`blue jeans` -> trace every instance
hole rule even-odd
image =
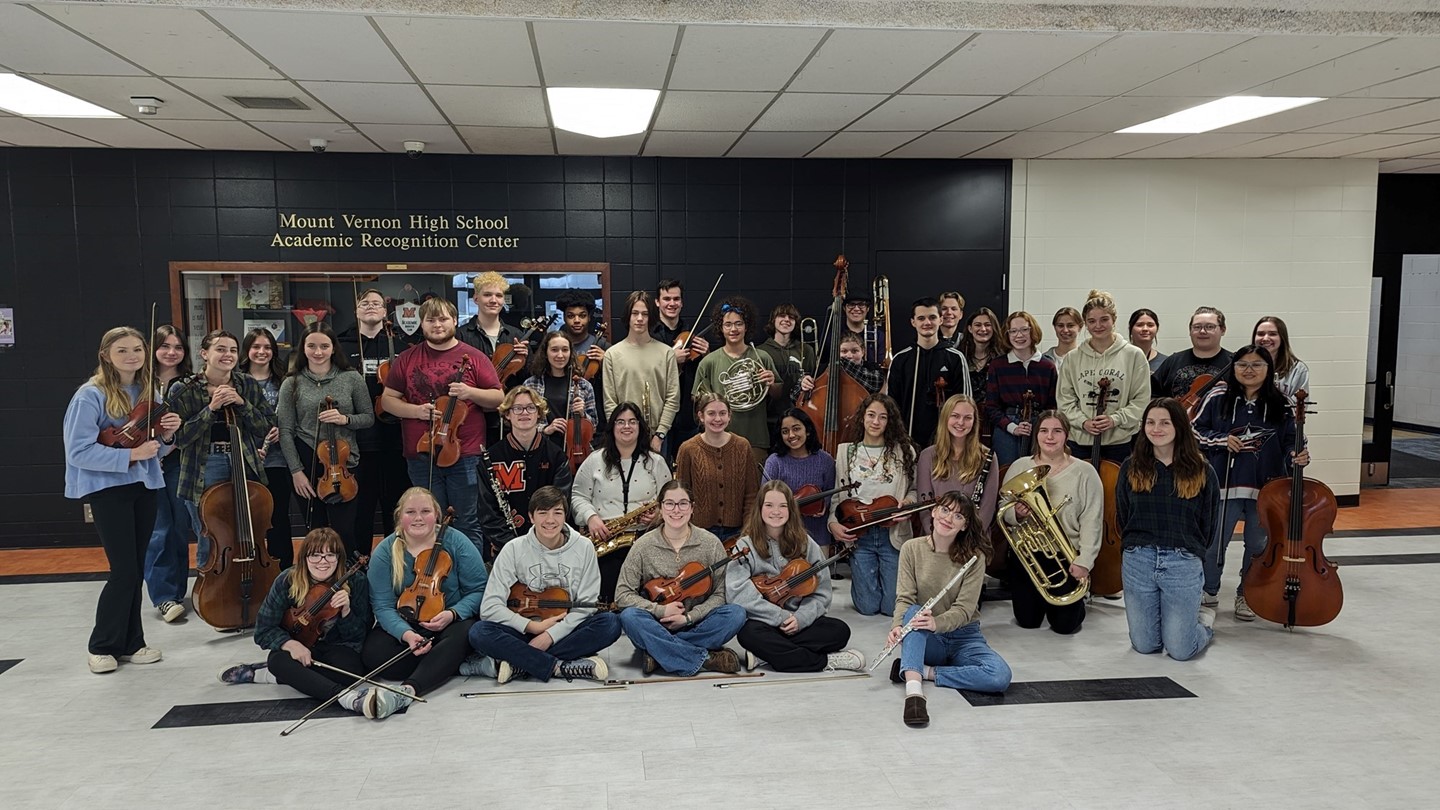
[[[203,469],[203,486],[207,488],[230,479],[230,463],[228,454],[216,453],[206,456]],[[196,569],[202,568],[207,564],[211,550],[211,541],[205,536],[197,502],[186,501],[185,506],[190,516],[192,527],[197,538]]]
[[[895,592],[898,573],[899,551],[891,544],[888,526],[870,528],[859,536],[850,559],[852,573],[851,582],[851,598],[855,609],[863,615],[883,614],[888,616],[893,614],[895,602]]]
[[[935,681],[938,686],[994,693],[1003,692],[1011,683],[1012,671],[1002,657],[988,646],[980,630],[979,620],[946,633],[918,630],[910,632],[901,643],[901,672],[914,671],[922,674],[926,665],[935,667]],[[903,617],[908,622],[920,609],[920,605],[910,605]]]
[[[477,515],[479,484],[477,473],[479,456],[462,456],[454,465],[447,467],[435,466],[432,470],[428,454],[407,459],[407,468],[413,486],[429,488],[439,504],[442,515],[448,507],[454,507],[455,515],[452,526],[470,539],[477,549],[484,555],[484,539]]]
[[[182,602],[187,592],[189,569],[189,542],[191,519],[185,502],[177,496],[179,469],[178,463],[172,462],[163,466],[166,489],[157,493],[155,526],[149,540],[144,563],[144,577],[153,607],[168,601]]]
[[[604,612],[591,615],[570,633],[543,652],[528,643],[533,637],[499,622],[479,621],[471,627],[468,637],[471,646],[479,653],[500,660],[507,661],[520,670],[543,682],[551,679],[556,663],[591,656],[607,648],[617,641],[621,633],[621,622],[615,613]]]
[[[742,606],[724,603],[694,625],[673,633],[647,610],[633,607],[624,609],[619,616],[621,625],[635,647],[651,656],[664,671],[686,676],[694,675],[699,672],[710,650],[719,649],[735,636],[746,621],[746,612]]]
[[[992,447],[997,458],[997,463],[1002,468],[1014,462],[1021,454],[1021,445],[1022,437],[1012,436],[1006,429],[996,426],[992,435]],[[1032,434],[1032,452],[1033,450],[1033,438]]]
[[[1226,548],[1240,519],[1244,519],[1243,541],[1245,553],[1240,572],[1241,581],[1237,586],[1237,595],[1243,596],[1243,577],[1248,570],[1254,557],[1263,553],[1266,546],[1266,537],[1258,519],[1257,500],[1246,498],[1231,498],[1226,500],[1220,535],[1217,541],[1212,542],[1205,559],[1205,574],[1204,589],[1207,594],[1215,595],[1219,593],[1220,582],[1225,563]]]
[[[1122,573],[1126,613],[1132,647],[1138,652],[1148,654],[1163,650],[1176,660],[1189,660],[1203,651],[1213,637],[1213,630],[1198,621],[1204,573],[1202,560],[1182,549],[1141,546],[1125,548],[1123,552]]]

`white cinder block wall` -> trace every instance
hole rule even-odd
[[[1149,307],[1160,315],[1159,350],[1168,353],[1188,347],[1187,318],[1201,304],[1218,307],[1226,314],[1228,330],[1224,345],[1231,350],[1247,343],[1256,319],[1274,313],[1286,319],[1296,353],[1309,365],[1317,411],[1307,423],[1314,462],[1308,474],[1327,482],[1338,495],[1358,494],[1378,165],[1374,160],[1016,160],[1012,199],[1011,302],[1035,314],[1047,330],[1046,346],[1054,343],[1048,325],[1053,312],[1066,304],[1080,309],[1090,288],[1112,292],[1123,323],[1134,308]]]
[[[1395,420],[1402,422],[1431,427],[1440,427],[1440,354],[1435,350],[1440,344],[1440,255],[1407,256],[1402,265],[1401,307],[1396,380]]]

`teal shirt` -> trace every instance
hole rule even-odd
[[[475,618],[478,614],[488,577],[487,570],[478,550],[470,540],[456,529],[447,528],[440,542],[452,558],[452,571],[440,582],[446,608],[455,611],[459,620]],[[399,589],[394,586],[392,569],[396,544],[396,535],[392,533],[376,546],[370,560],[367,576],[370,588],[372,608],[378,625],[397,639],[402,639],[405,632],[414,629],[400,615],[396,607],[400,593],[415,581],[415,559],[404,547],[403,540],[398,544],[404,557],[404,574]]]

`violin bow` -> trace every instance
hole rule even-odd
[[[142,393],[153,401],[155,396],[156,383],[154,374],[155,360],[155,349],[153,342],[156,326],[156,317],[158,302],[152,301],[152,309],[150,319],[148,339],[146,343],[151,346],[147,360],[146,384],[150,390]],[[154,439],[154,414],[155,408],[153,406],[147,409],[145,431],[149,438]]]
[[[720,273],[717,278],[709,294],[702,305],[699,316],[697,316],[697,325],[699,319],[704,317],[704,313],[708,310],[708,307],[716,292],[719,284],[724,277],[724,273]],[[681,347],[688,350],[691,343],[697,335],[697,328],[691,328],[689,337]]]
[[[341,696],[362,683],[369,681],[405,656],[413,654],[413,650],[407,644],[394,656],[364,676],[360,676],[356,681],[327,700],[317,706],[293,724],[280,732],[281,737],[287,736],[297,729],[315,714],[336,702]]]

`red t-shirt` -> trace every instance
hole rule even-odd
[[[391,364],[384,385],[400,393],[407,403],[423,405],[448,392],[449,384],[455,381],[463,357],[469,357],[470,365],[461,381],[475,388],[501,390],[500,382],[491,360],[477,349],[461,342],[445,351],[434,350],[426,343],[421,343],[400,353]],[[480,408],[467,401],[457,400],[455,407],[469,409],[469,413],[458,432],[463,457],[479,456],[484,446],[486,416]],[[403,453],[408,459],[418,456],[416,445],[429,426],[424,419],[401,419]]]

